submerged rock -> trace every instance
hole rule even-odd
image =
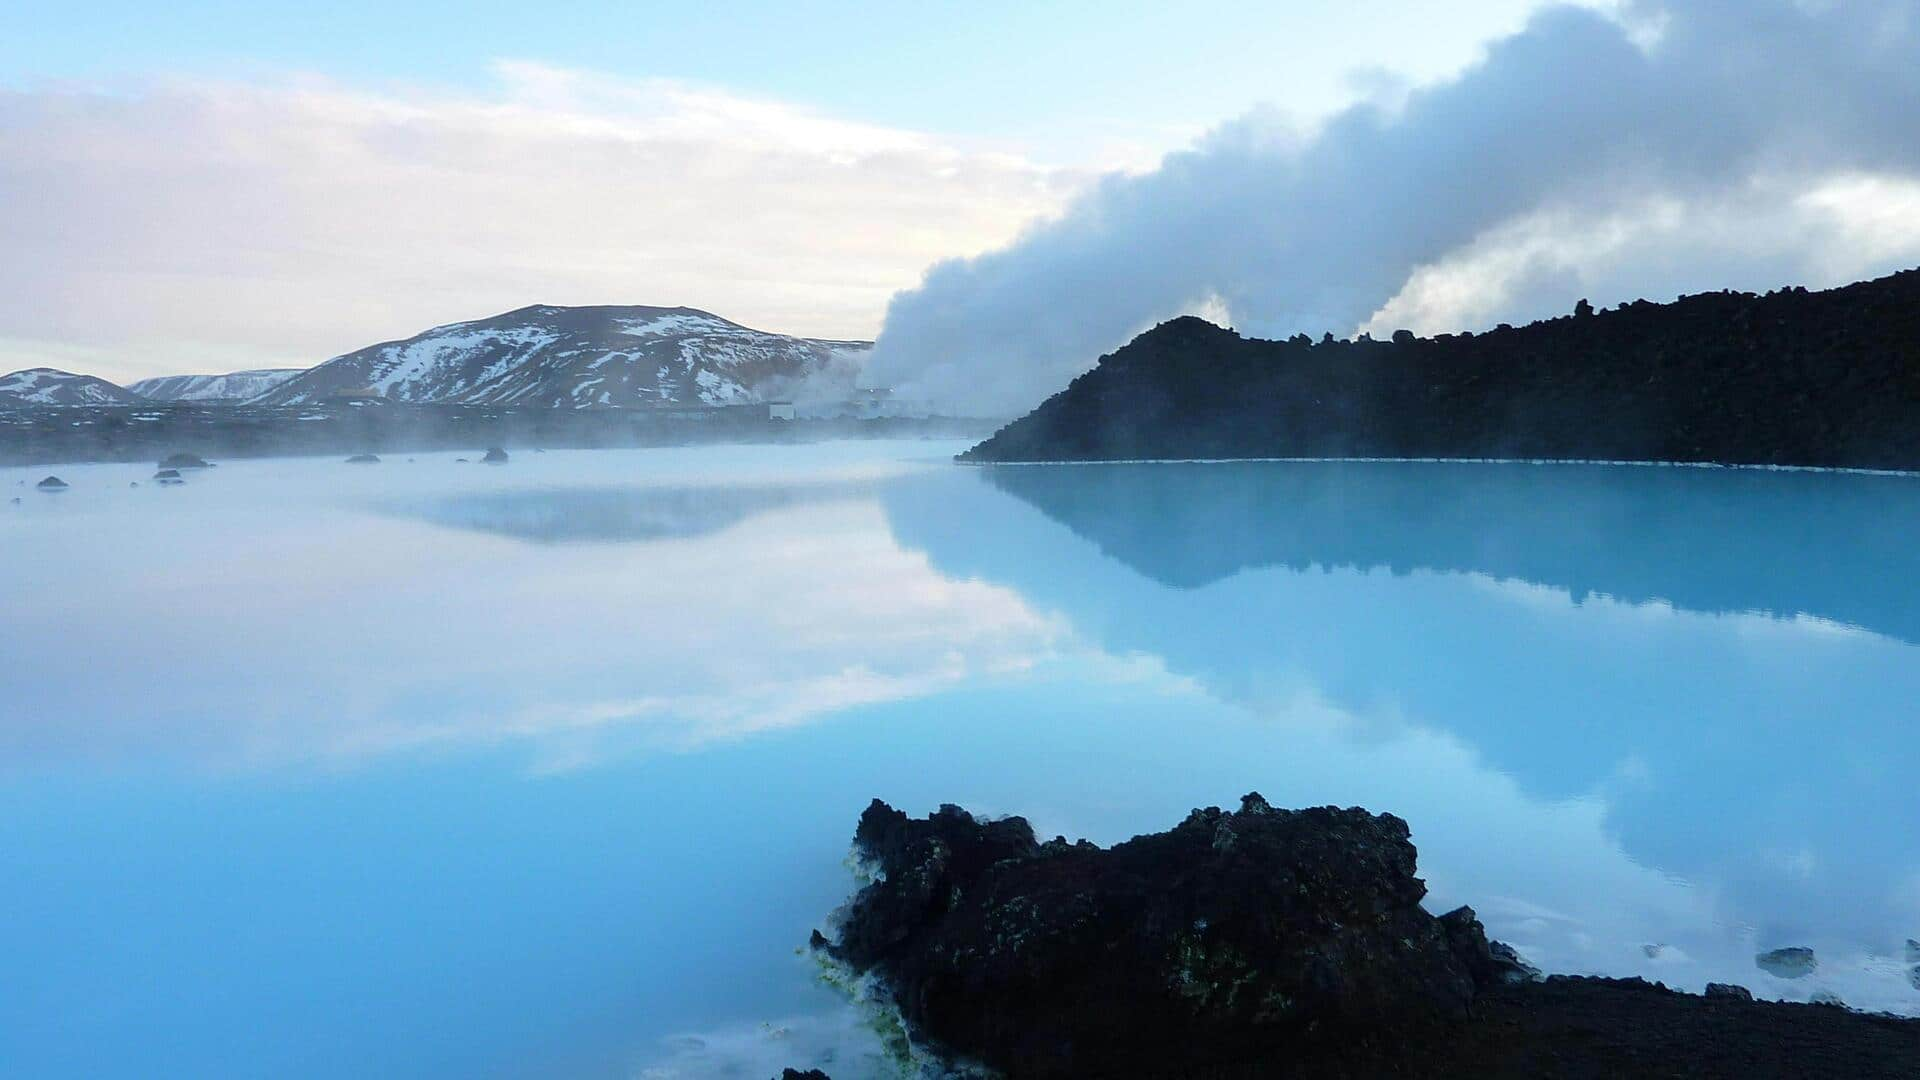
[[[776,1080],[830,1080],[827,1074],[817,1069],[797,1070],[787,1067]]]
[[[162,469],[155,473],[153,479],[163,485],[175,485],[184,483],[184,479],[179,471],[175,469]]]
[[[485,453],[481,461],[488,464],[504,464],[509,462],[509,455],[505,450],[499,447],[491,447]]]
[[[177,452],[167,456],[158,463],[158,467],[164,469],[203,469],[212,467],[211,463],[191,453]]]
[[[1905,956],[1908,963],[1920,964],[1920,940],[1908,938],[1905,943]]]
[[[1752,993],[1747,988],[1735,984],[1719,983],[1707,983],[1704,992],[1704,996],[1710,998],[1724,998],[1749,1002],[1754,1000]]]
[[[1251,793],[1236,812],[1196,810],[1172,830],[1104,848],[1060,838],[1041,844],[1021,817],[982,822],[955,805],[915,820],[875,799],[860,819],[854,845],[878,874],[851,902],[835,944],[816,934],[814,943],[857,973],[882,975],[913,1038],[934,1044],[1015,1076],[1122,1075],[1192,1070],[1318,1045],[1375,1039],[1390,1030],[1465,1018],[1481,987],[1527,980],[1532,972],[1509,949],[1491,945],[1470,908],[1436,918],[1419,906],[1425,894],[1405,821],[1359,809],[1276,810]]]
[[[1777,977],[1788,979],[1797,979],[1807,976],[1817,969],[1818,964],[1813,949],[1804,947],[1789,947],[1772,950],[1756,956],[1755,963],[1758,968]]]
[[[67,490],[70,485],[56,476],[49,475],[35,485],[37,489],[50,492]]]
[[[344,463],[353,464],[378,464],[381,460],[377,455],[366,453],[353,455],[346,459]]]

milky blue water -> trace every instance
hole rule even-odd
[[[167,490],[126,464],[0,471],[0,555],[0,1076],[760,1076],[820,1061],[840,1080],[884,1072],[865,1022],[795,951],[854,885],[843,861],[857,813],[876,795],[919,814],[944,801],[1030,817],[1042,832],[1113,842],[1257,789],[1277,805],[1360,804],[1410,821],[1434,912],[1471,902],[1493,930],[1546,970],[1642,975],[1694,990],[1715,979],[1796,1001],[1826,990],[1859,1007],[1920,1013],[1903,946],[1920,926],[1920,478],[1659,468],[1408,464],[1278,464],[964,468],[947,463],[955,443],[909,442],[531,454],[498,469],[427,454],[356,468],[331,459],[229,462]],[[1757,952],[1790,944],[1816,949],[1816,972],[1788,980],[1757,969]],[[57,496],[30,487],[50,470],[73,484]]]

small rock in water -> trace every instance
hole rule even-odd
[[[40,481],[36,486],[39,490],[51,492],[67,490],[68,484],[56,476],[49,475]]]
[[[1752,994],[1747,988],[1735,984],[1719,983],[1708,983],[1705,988],[1704,995],[1709,998],[1724,998],[1750,1002],[1754,1000]]]
[[[1786,947],[1759,954],[1755,959],[1756,966],[1762,970],[1777,977],[1789,979],[1802,978],[1816,970],[1817,962],[1813,949],[1804,947]]]
[[[818,1069],[798,1070],[791,1068],[785,1068],[778,1080],[832,1080],[828,1075]]]
[[[469,463],[469,459],[463,457],[455,458],[455,463]]]
[[[1647,944],[1642,946],[1643,954],[1650,959],[1658,958],[1664,951],[1666,947],[1664,944]]]
[[[509,455],[505,450],[499,447],[490,447],[482,458],[482,463],[493,464],[504,464],[509,462]]]
[[[1905,941],[1905,954],[1907,962],[1920,965],[1920,940],[1910,939]]]
[[[346,459],[344,463],[353,464],[378,464],[381,460],[377,455],[371,454],[355,454]]]
[[[183,484],[185,480],[177,469],[163,469],[155,473],[153,479],[162,485],[167,486]]]
[[[212,467],[211,463],[196,455],[189,453],[177,452],[169,455],[158,463],[158,467],[164,469],[202,469]]]

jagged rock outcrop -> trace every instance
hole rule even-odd
[[[815,945],[859,973],[875,972],[885,980],[911,1033],[930,1043],[1015,1076],[1072,1076],[1152,1073],[1285,1055],[1309,1045],[1372,1040],[1388,1031],[1463,1019],[1481,988],[1526,976],[1510,951],[1492,948],[1470,909],[1436,919],[1419,906],[1425,894],[1405,821],[1356,809],[1275,810],[1254,793],[1235,811],[1197,810],[1175,828],[1107,848],[1057,839],[1041,844],[1021,817],[981,822],[954,805],[916,820],[876,800],[860,818],[855,848],[877,871],[846,912],[836,943],[816,934]]]

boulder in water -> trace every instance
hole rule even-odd
[[[1276,810],[1251,793],[1236,812],[1197,809],[1175,828],[1105,848],[1061,838],[1039,844],[1025,819],[979,820],[955,805],[915,820],[876,799],[859,819],[855,851],[879,871],[851,902],[834,943],[815,931],[813,945],[858,975],[877,974],[912,1036],[1014,1076],[1197,1075],[1236,1062],[1283,1059],[1304,1047],[1331,1047],[1465,1018],[1480,989],[1530,978],[1510,950],[1494,948],[1469,908],[1436,919],[1420,906],[1425,893],[1405,821],[1359,809]]]
[[[1797,979],[1807,976],[1817,969],[1817,961],[1813,949],[1804,947],[1786,947],[1759,954],[1755,959],[1756,966],[1767,973],[1786,979]]]
[[[509,462],[509,454],[501,447],[491,447],[485,453],[481,461],[488,464],[504,464]]]
[[[353,455],[344,460],[346,464],[377,464],[382,460],[376,455],[367,453]]]
[[[176,452],[169,455],[158,463],[158,467],[164,469],[203,469],[212,467],[211,463],[194,454],[182,452]]]
[[[70,485],[56,476],[49,475],[35,485],[37,489],[49,492],[55,492],[67,490]]]
[[[177,469],[161,469],[152,478],[163,486],[169,486],[183,484],[185,479]]]

